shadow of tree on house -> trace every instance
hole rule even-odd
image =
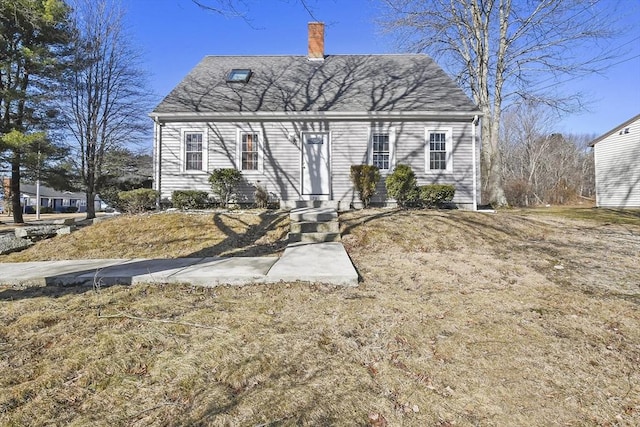
[[[237,152],[235,134],[230,134],[228,126],[239,126],[238,121],[254,130],[261,130],[264,140],[264,171],[260,173],[263,177],[283,199],[300,199],[301,175],[298,169],[291,167],[302,158],[300,132],[332,132],[335,127],[334,119],[322,118],[322,114],[364,114],[365,122],[401,126],[408,118],[387,118],[386,114],[391,112],[420,113],[475,112],[475,107],[464,93],[432,59],[424,55],[329,55],[322,61],[309,61],[305,56],[273,57],[266,56],[234,57],[206,57],[190,73],[165,99],[154,112],[160,115],[182,114],[184,118],[179,121],[206,122],[213,139],[209,148],[218,158],[218,163],[223,162],[237,168]],[[251,77],[247,83],[227,82],[227,75],[232,68],[252,69]],[[357,153],[340,153],[344,156],[354,155],[358,158],[369,150],[366,137]],[[332,136],[332,145],[346,144],[350,135]],[[423,169],[423,161],[414,160],[413,169]],[[349,171],[332,169],[332,174],[348,175]],[[341,159],[343,163],[357,163],[360,159]]]

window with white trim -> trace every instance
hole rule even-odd
[[[204,164],[203,160],[204,138],[203,132],[188,131],[184,133],[184,167],[185,171],[202,171]]]
[[[239,131],[239,150],[240,170],[249,171],[258,171],[262,169],[261,164],[261,138],[259,132],[252,131],[248,132],[244,131]]]
[[[451,171],[452,169],[451,159],[452,145],[452,129],[426,129],[426,139],[425,143],[426,147],[426,163],[426,171]]]
[[[395,134],[394,128],[390,128],[387,130],[371,129],[370,134],[370,141],[369,145],[370,149],[370,164],[376,166],[381,170],[388,170],[393,168],[395,163],[394,156]]]

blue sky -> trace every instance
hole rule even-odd
[[[271,55],[286,54],[305,55],[307,51],[307,23],[313,19],[298,0],[237,0],[238,4],[246,10],[249,23],[242,19],[225,17],[200,9],[190,0],[122,0],[127,12],[127,22],[135,45],[143,51],[144,65],[150,72],[150,85],[158,102],[206,55]],[[557,125],[557,132],[602,134],[640,113],[640,0],[622,0],[623,11],[622,22],[632,27],[623,36],[611,42],[611,49],[624,45],[625,55],[604,73],[571,80],[558,85],[557,90],[563,93],[585,93],[590,111],[563,117]],[[379,15],[375,1],[368,0],[306,0],[313,9],[315,18],[326,23],[325,38],[325,50],[327,54],[400,53],[391,36],[383,34],[375,20]]]

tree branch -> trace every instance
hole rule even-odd
[[[221,332],[228,332],[227,329],[214,326],[205,325],[196,323],[184,322],[165,319],[158,319],[148,318],[130,315],[125,313],[119,313],[111,315],[100,315],[96,316],[101,319],[106,319],[123,318],[145,322],[157,323],[170,324],[174,324],[204,329],[215,330]]]

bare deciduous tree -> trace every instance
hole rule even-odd
[[[483,113],[482,128],[482,171],[484,200],[497,205],[506,204],[501,174],[502,162],[499,147],[499,133],[504,105],[515,99],[534,99],[562,109],[576,108],[577,96],[561,97],[555,88],[535,86],[542,77],[556,81],[563,76],[584,74],[603,68],[610,56],[598,42],[612,36],[614,0],[541,0],[537,1],[511,0],[384,0],[389,10],[384,22],[387,29],[396,33],[402,42],[414,51],[425,51],[436,57],[470,94]]]
[[[552,111],[548,106],[534,103],[525,103],[504,113],[499,149],[503,155],[503,168],[502,175],[508,204],[519,206],[528,206],[547,203],[562,204],[572,202],[581,197],[592,197],[595,186],[593,176],[593,157],[588,142],[594,138],[589,135],[562,135],[553,131],[556,119]]]
[[[67,125],[75,143],[77,168],[87,197],[87,218],[95,218],[94,199],[99,192],[104,159],[107,152],[139,141],[148,130],[146,114],[149,109],[149,92],[146,87],[146,76],[138,66],[139,56],[133,48],[123,28],[123,12],[117,0],[78,0],[74,6],[74,18],[76,33],[74,41],[73,64],[68,76],[66,101]]]
[[[236,18],[242,18],[247,23],[251,25],[251,22],[249,18],[250,6],[246,0],[192,0],[192,2],[202,9],[227,17]],[[319,20],[315,17],[314,8],[310,5],[309,0],[296,0],[294,1],[300,4],[314,21]]]

